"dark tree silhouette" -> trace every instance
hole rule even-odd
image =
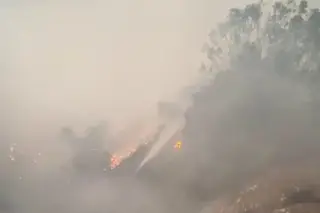
[[[111,154],[104,148],[104,144],[109,143],[111,139],[109,135],[106,123],[100,123],[99,125],[93,126],[87,129],[87,135],[81,138],[76,136],[72,129],[66,127],[61,130],[61,137],[63,141],[69,144],[73,153],[72,164],[76,171],[85,174],[96,174],[98,171],[99,175],[109,168],[110,164]]]
[[[206,53],[210,62],[206,70],[208,74],[216,75],[211,84],[205,87],[198,93],[194,95],[194,105],[187,113],[187,124],[184,130],[185,143],[194,144],[192,152],[186,155],[196,155],[193,170],[196,174],[190,184],[205,194],[206,198],[235,189],[245,183],[249,179],[276,165],[293,163],[306,160],[306,153],[315,156],[319,150],[320,146],[317,142],[320,136],[316,130],[320,123],[319,99],[320,67],[319,43],[320,37],[320,16],[319,9],[308,8],[308,2],[304,0],[300,2],[291,0],[284,2],[276,2],[271,5],[260,2],[248,5],[243,8],[231,8],[226,20],[210,33],[209,41],[206,45]]]

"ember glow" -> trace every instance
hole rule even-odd
[[[119,157],[115,155],[113,155],[110,160],[110,168],[113,169],[117,167],[121,164],[122,159]]]
[[[176,144],[174,146],[175,149],[181,149],[182,145],[182,143],[183,142],[180,141],[176,142]]]
[[[120,155],[116,154],[112,155],[111,159],[110,160],[110,168],[113,169],[117,168],[122,162],[125,159],[133,155],[137,150],[136,148],[130,148],[132,149],[128,149],[131,151],[126,151],[128,152],[124,155]]]

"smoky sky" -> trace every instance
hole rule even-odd
[[[80,134],[89,126],[103,120],[108,120],[115,129],[127,128],[138,120],[153,120],[156,102],[165,99],[174,99],[177,93],[185,86],[191,83],[196,74],[202,57],[200,50],[208,31],[217,20],[222,19],[224,13],[218,7],[229,8],[228,4],[222,5],[218,2],[193,2],[178,0],[176,1],[106,1],[95,1],[91,3],[83,1],[55,2],[24,1],[0,2],[2,31],[1,94],[3,112],[7,122],[5,126],[10,140],[21,143],[29,149],[37,148],[48,149],[53,145],[52,139],[61,126],[72,126]]]
[[[2,0],[1,16],[2,34],[1,46],[2,50],[1,76],[2,86],[1,97],[4,103],[4,113],[9,121],[7,124],[8,132],[14,130],[13,139],[27,143],[41,141],[49,135],[53,135],[63,125],[70,125],[82,132],[89,125],[107,119],[120,128],[144,116],[153,116],[155,103],[162,99],[172,99],[185,86],[189,84],[195,76],[201,60],[200,49],[209,31],[216,22],[222,20],[228,8],[248,3],[244,1],[233,3],[229,1],[191,1],[178,0],[174,1],[95,1],[91,3],[83,1],[56,2],[44,1],[15,1],[11,3]],[[36,136],[32,131],[42,132],[42,136]]]
[[[2,200],[8,200],[15,206],[16,212],[49,212],[61,207],[61,212],[103,212],[107,209],[122,213],[134,208],[138,211],[142,203],[146,210],[151,203],[160,212],[165,212],[165,202],[149,188],[131,180],[124,180],[111,184],[106,180],[90,183],[78,178],[73,185],[66,185],[72,175],[64,171],[69,168],[70,149],[58,139],[60,128],[67,126],[73,128],[80,136],[89,127],[106,119],[111,125],[111,131],[117,131],[135,126],[136,122],[156,123],[156,101],[175,99],[180,90],[192,83],[195,78],[203,56],[200,50],[211,28],[224,17],[230,7],[243,5],[252,1],[190,1],[186,0],[144,1],[41,1],[31,1],[0,1],[1,50],[0,69],[0,113],[1,117],[0,126],[1,151],[5,153],[1,158],[3,176],[0,183],[7,192]],[[20,156],[17,164],[6,164],[9,160],[5,150],[8,144],[16,144],[16,149]],[[128,142],[117,142],[120,147]],[[135,140],[136,135],[126,140]],[[119,198],[126,193],[126,198]]]

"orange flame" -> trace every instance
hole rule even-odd
[[[176,144],[174,146],[175,149],[181,149],[182,145],[182,143],[183,142],[180,141],[176,142]]]

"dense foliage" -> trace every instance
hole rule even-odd
[[[308,160],[310,156],[315,156],[320,149],[318,128],[320,124],[319,96],[320,68],[320,13],[318,9],[308,7],[308,2],[304,0],[298,2],[291,0],[284,2],[276,2],[272,4],[260,2],[248,5],[243,8],[235,8],[231,9],[225,22],[221,23],[210,35],[205,49],[210,63],[206,68],[207,73],[212,73],[215,77],[211,84],[207,86],[194,96],[194,105],[187,113],[187,124],[184,130],[185,140],[192,148],[189,154],[194,156],[194,172],[201,175],[195,176],[192,181],[204,192],[208,193],[212,192],[216,193],[239,186],[256,174],[260,174],[273,166],[281,164],[292,164]]]

